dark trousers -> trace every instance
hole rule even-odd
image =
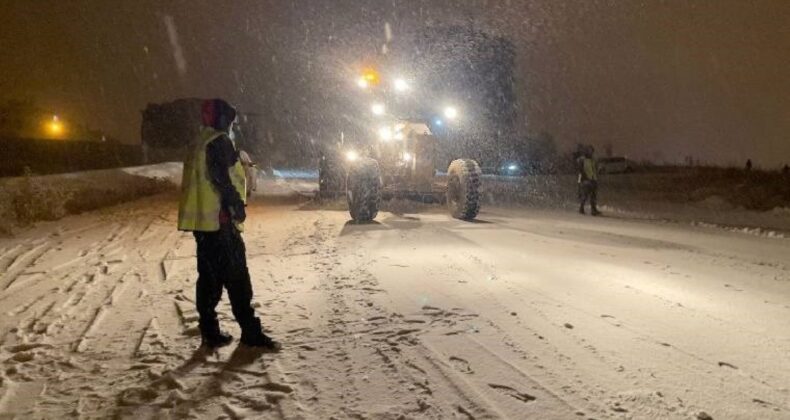
[[[579,185],[579,191],[580,209],[583,209],[588,200],[593,211],[597,210],[597,190],[598,186],[597,181],[593,180],[584,180]]]
[[[240,233],[232,223],[223,223],[218,232],[193,232],[197,245],[197,257],[198,275],[196,295],[196,304],[199,315],[199,326],[204,337],[220,333],[217,317],[216,308],[222,296],[223,287],[227,289],[234,317],[242,329],[242,334],[254,334],[256,328],[260,332],[260,322],[255,316],[251,303],[253,291],[246,261],[246,249]]]

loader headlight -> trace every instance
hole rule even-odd
[[[408,152],[404,152],[402,156],[402,160],[405,162],[410,162],[413,160],[413,156],[409,153]]]
[[[379,139],[386,142],[392,140],[393,136],[392,128],[384,126],[386,127],[381,127],[378,131],[378,133]]]
[[[371,110],[374,115],[379,116],[383,115],[385,112],[385,108],[384,104],[380,103],[375,103],[371,106]]]
[[[352,162],[356,161],[359,157],[357,151],[353,150],[348,150],[345,155],[345,157],[348,162]]]

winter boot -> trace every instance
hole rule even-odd
[[[259,318],[255,318],[253,323],[252,321],[249,326],[243,327],[241,339],[241,343],[247,346],[257,348],[269,352],[279,352],[281,349],[281,344],[267,336],[262,331]]]
[[[232,343],[233,339],[232,335],[220,332],[216,333],[202,336],[202,346],[212,349],[214,349],[226,346]]]
[[[201,332],[202,341],[201,345],[213,349],[228,345],[232,342],[233,338],[232,336],[221,332],[219,327],[219,323],[217,319],[209,319],[201,318],[199,321],[199,328]]]
[[[246,336],[242,335],[241,343],[247,346],[257,348],[269,352],[275,353],[281,351],[281,344],[278,342],[272,339],[260,331],[258,334],[255,334]]]

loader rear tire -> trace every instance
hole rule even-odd
[[[344,169],[340,163],[331,158],[323,157],[319,163],[319,189],[318,196],[322,199],[333,199],[342,196],[345,186],[344,187],[345,176]]]
[[[361,158],[350,165],[347,181],[347,187],[346,191],[347,195],[349,211],[352,219],[357,222],[368,222],[373,220],[377,215],[379,209],[381,188],[381,180],[379,167],[376,160],[368,158]]]
[[[469,159],[458,159],[451,162],[448,169],[447,204],[450,211],[453,217],[462,220],[472,220],[478,215],[480,208],[480,195],[481,171],[476,161]]]

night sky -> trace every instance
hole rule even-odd
[[[286,141],[300,131],[300,121],[333,118],[332,110],[322,107],[322,81],[340,78],[356,61],[376,54],[383,40],[385,21],[393,28],[394,43],[425,24],[473,22],[477,28],[510,38],[517,47],[517,84],[523,133],[550,132],[564,150],[579,142],[613,146],[615,154],[638,158],[680,161],[686,154],[714,164],[740,163],[750,156],[758,166],[773,167],[790,161],[790,1],[776,0],[644,1],[480,1],[268,0],[206,1],[4,0],[0,17],[0,98],[32,99],[67,118],[77,119],[131,143],[139,141],[140,110],[149,102],[161,102],[187,96],[227,98],[244,109],[271,115],[270,130],[275,141]]]

